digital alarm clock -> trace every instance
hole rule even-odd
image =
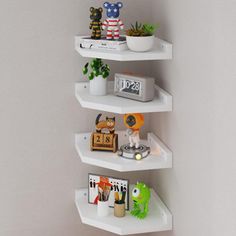
[[[154,99],[155,91],[155,82],[154,78],[148,77],[137,76],[125,74],[115,74],[114,91],[115,95],[127,98],[144,102],[146,102],[150,101]]]

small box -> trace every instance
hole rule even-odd
[[[80,48],[89,49],[95,49],[99,50],[99,49],[103,50],[107,50],[120,51],[128,50],[127,41],[126,43],[126,38],[122,36],[119,40],[108,40],[104,37],[103,37],[100,39],[91,39],[91,37],[85,37],[80,39]]]

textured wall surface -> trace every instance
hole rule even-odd
[[[235,43],[236,39],[236,1],[229,0],[225,1],[220,0],[210,1],[201,0],[197,1],[187,0],[174,1],[168,0],[153,1],[153,15],[155,20],[162,25],[158,35],[174,43],[174,59],[170,62],[154,62],[153,73],[165,89],[173,95],[174,109],[173,113],[151,115],[151,127],[169,146],[173,152],[174,158],[174,169],[152,172],[152,184],[160,194],[174,215],[174,228],[173,232],[153,234],[157,236],[216,236],[221,235],[234,236],[236,232],[235,222],[236,218],[235,190],[236,176],[235,148],[236,132],[235,120],[236,116],[235,105],[236,97],[235,93],[236,81],[235,59],[236,55]]]
[[[74,35],[79,34],[88,34],[89,12],[89,6],[100,6],[104,1],[60,0],[42,0],[38,1],[26,0],[2,0],[0,4],[0,139],[0,236],[58,236],[93,235],[98,232],[102,235],[111,235],[111,234],[82,225],[74,204],[74,192],[75,188],[87,186],[87,172],[104,173],[120,177],[120,174],[85,165],[80,162],[74,147],[74,133],[92,131],[94,127],[94,120],[97,112],[82,109],[74,97],[74,82],[83,81],[81,69],[86,60],[78,55],[74,49]],[[143,16],[148,20],[150,8],[142,9],[143,1],[130,0],[124,2],[126,7],[122,13],[125,23],[132,21]],[[141,63],[136,64],[112,63],[113,72],[143,67]],[[141,172],[140,175],[123,174],[123,176],[134,180],[140,178],[147,179],[147,174]],[[130,16],[131,11],[136,11],[136,15]],[[142,69],[148,68],[148,63]]]

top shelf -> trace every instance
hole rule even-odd
[[[80,43],[82,38],[84,38],[84,36],[76,36],[75,39],[75,48],[76,50],[81,56],[89,58],[99,58],[108,60],[119,61],[136,61],[157,60],[168,60],[172,59],[172,44],[169,43],[163,40],[156,38],[155,46],[153,50],[151,51],[141,53],[137,52],[134,52],[130,50],[121,51],[105,50],[99,49],[101,50],[89,49],[84,49],[80,47]]]

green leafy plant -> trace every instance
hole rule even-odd
[[[102,60],[98,58],[91,60],[91,62],[86,63],[82,70],[84,75],[87,75],[88,73],[88,78],[89,80],[93,80],[96,77],[101,75],[105,80],[109,75],[110,73],[110,67],[106,64],[104,64]],[[89,64],[90,66],[91,71],[89,74]]]
[[[136,22],[135,25],[131,24],[131,28],[126,31],[127,36],[140,37],[150,36],[154,35],[156,31],[159,27],[159,25],[149,24],[144,24]]]

